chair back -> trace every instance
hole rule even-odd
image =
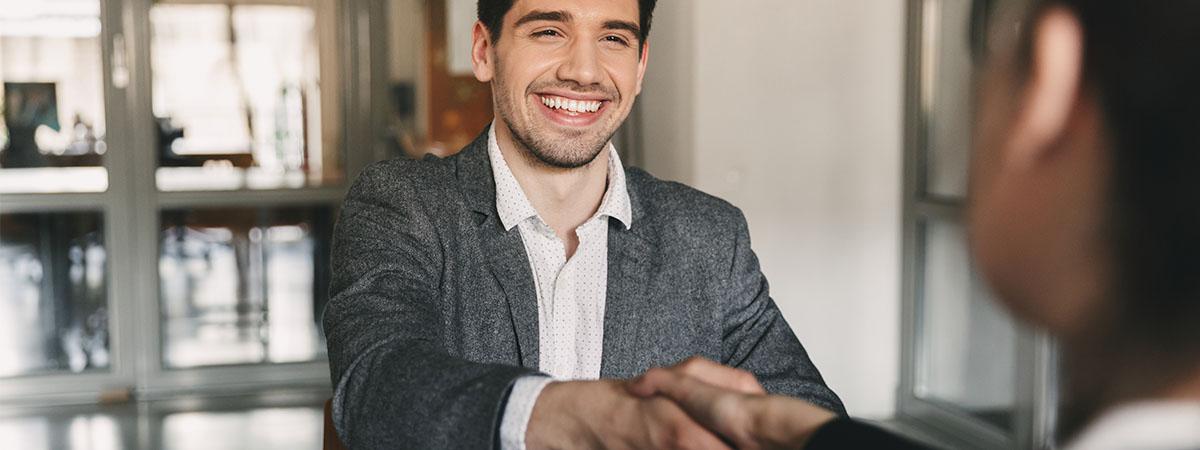
[[[342,442],[338,436],[333,423],[332,414],[332,399],[325,401],[324,408],[324,422],[323,445],[323,450],[349,450]]]

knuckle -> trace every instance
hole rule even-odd
[[[730,419],[730,423],[732,427],[743,440],[750,440],[749,431],[754,428],[753,418],[748,414],[741,410],[737,410]]]
[[[697,427],[690,427],[681,431],[676,437],[675,443],[675,448],[687,450],[705,449],[714,446],[705,437],[705,432],[701,429]]]
[[[686,359],[681,363],[679,364],[679,368],[685,371],[691,371],[697,369],[700,363],[698,357],[694,356]]]
[[[742,370],[739,370],[737,374],[738,381],[743,387],[752,388],[756,388],[760,385],[757,379],[752,373]]]
[[[761,393],[765,391],[758,379],[753,373],[739,369],[735,375],[736,381],[741,388],[750,392]]]
[[[647,380],[656,380],[666,375],[666,369],[655,367],[657,368],[652,368],[645,372],[644,377]]]
[[[667,425],[658,429],[658,432],[652,435],[650,440],[652,445],[656,448],[665,449],[676,448],[677,434],[674,427]]]
[[[684,448],[688,433],[687,427],[676,421],[668,430],[668,440],[671,448]]]

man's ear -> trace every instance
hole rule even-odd
[[[644,77],[648,64],[650,45],[650,41],[648,38],[642,45],[637,76],[636,94],[639,96],[642,90]]]
[[[1071,117],[1075,112],[1081,95],[1084,36],[1082,27],[1074,14],[1063,7],[1053,7],[1041,14],[1034,25],[1032,37],[1029,74],[1020,92],[1021,102],[1004,156],[1006,164],[1030,165],[1051,151],[1054,144],[1065,131]]]
[[[473,29],[473,39],[471,55],[474,75],[479,82],[488,83],[493,79],[495,73],[493,45],[489,31],[482,22],[477,21]]]

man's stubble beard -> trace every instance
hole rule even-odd
[[[518,113],[513,99],[508,94],[499,62],[493,83],[493,92],[503,92],[493,96],[498,106],[499,119],[508,129],[524,155],[533,163],[561,169],[574,169],[586,166],[596,159],[606,147],[618,127],[614,127],[606,136],[594,136],[594,139],[588,139],[589,133],[580,133],[577,137],[573,136],[557,139],[548,136],[548,130],[538,130],[537,120],[529,116],[525,122],[526,128],[517,127],[512,118]],[[521,101],[525,101],[526,95],[521,95]]]

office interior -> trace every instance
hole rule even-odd
[[[0,0],[0,443],[21,449],[321,449],[330,383],[320,322],[330,278],[328,251],[340,201],[358,171],[375,160],[452,155],[491,121],[491,91],[472,77],[468,52],[475,0]],[[965,250],[962,215],[968,164],[973,44],[983,22],[968,0],[662,0],[655,15],[646,80],[638,105],[613,141],[624,162],[724,198],[743,210],[774,300],[850,413],[936,445],[958,448],[1050,448],[1054,431],[1055,346],[1047,337],[1017,324],[991,301]]]

